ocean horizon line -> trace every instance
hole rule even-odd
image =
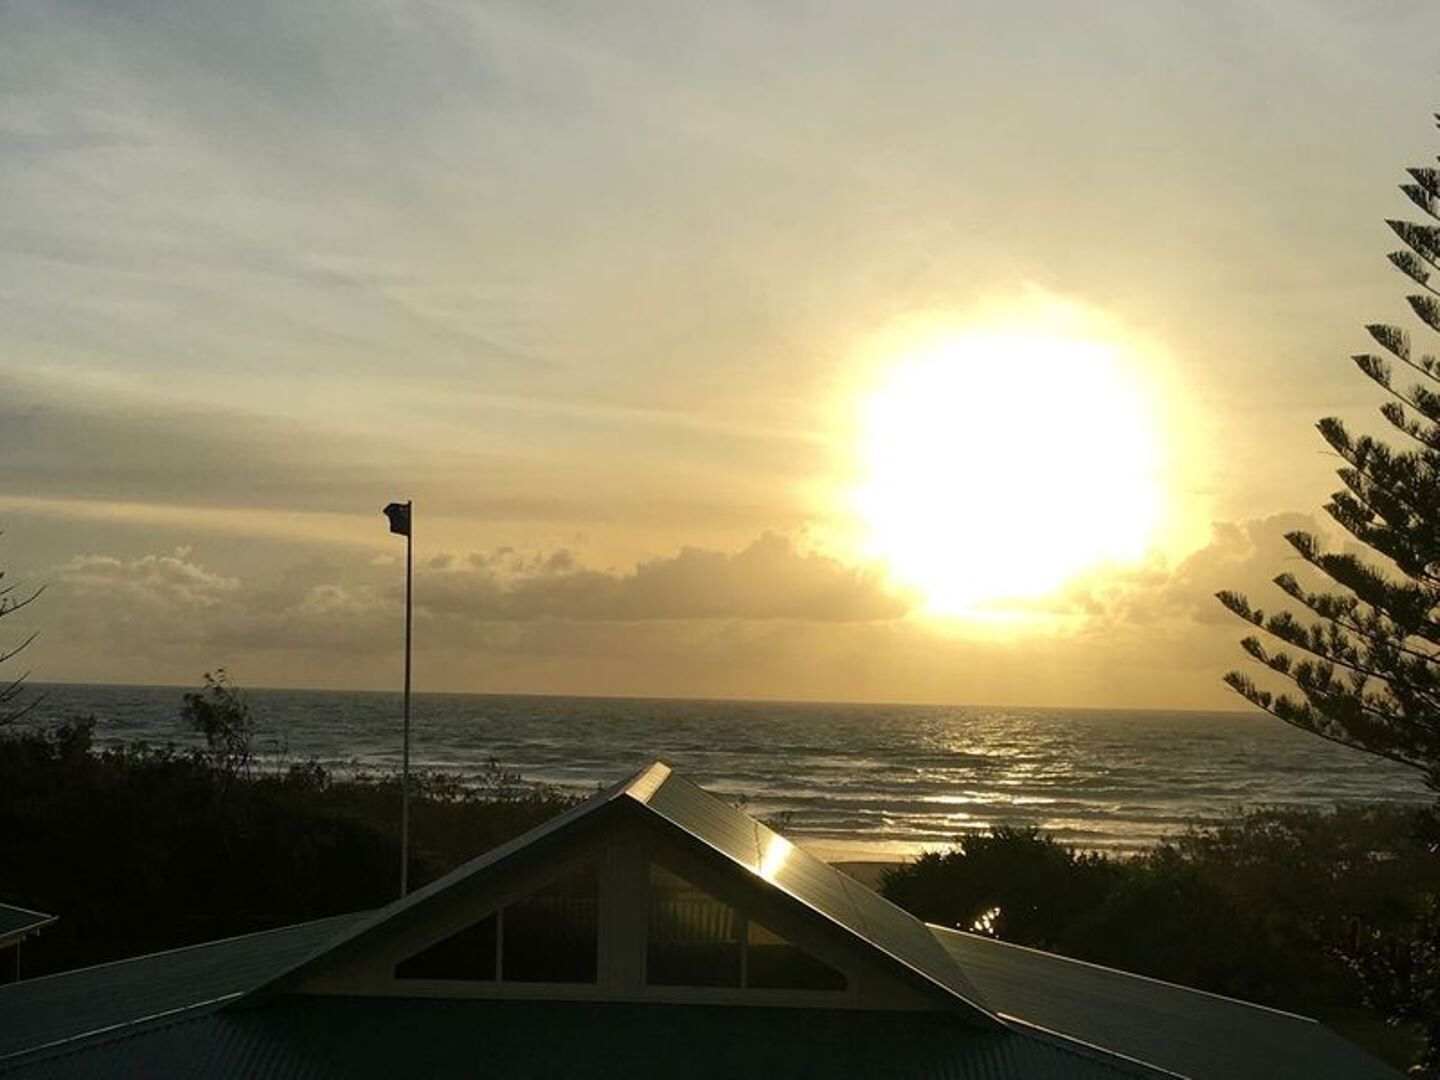
[[[840,707],[850,709],[877,708],[1052,711],[1082,713],[1102,713],[1249,716],[1261,718],[1266,715],[1252,708],[1188,708],[1169,706],[1123,705],[1072,705],[989,702],[980,703],[930,700],[783,698],[702,695],[690,696],[572,692],[481,690],[425,690],[412,688],[412,697],[453,698],[526,699],[553,701],[588,701]],[[51,687],[150,690],[193,692],[203,689],[198,680],[192,683],[104,682],[81,680],[31,680],[25,685],[36,690]],[[244,692],[402,697],[401,689],[351,688],[328,686],[278,686],[251,684],[240,681],[235,685]]]

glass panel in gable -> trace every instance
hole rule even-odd
[[[806,990],[845,990],[847,981],[843,974],[779,935],[752,921],[748,925],[746,967],[746,984],[748,988]]]
[[[395,968],[395,978],[402,979],[493,981],[496,977],[497,916],[492,915],[399,962]]]
[[[598,872],[592,865],[557,880],[503,909],[502,979],[507,982],[574,983],[594,983],[597,979],[598,955]]]
[[[680,876],[652,863],[649,870],[647,928],[646,981],[655,986],[739,987],[741,983],[742,920],[735,910]]]

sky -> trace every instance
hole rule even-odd
[[[44,596],[0,629],[40,634],[23,658],[37,680],[192,684],[219,665],[245,685],[389,688],[401,679],[403,548],[379,512],[391,499],[415,499],[415,680],[425,690],[1190,708],[1237,707],[1222,681],[1243,630],[1212,597],[1226,587],[1273,606],[1289,528],[1326,529],[1320,508],[1337,481],[1312,424],[1326,414],[1369,425],[1379,400],[1346,358],[1366,345],[1365,322],[1405,320],[1403,281],[1384,265],[1404,167],[1432,157],[1439,11],[1432,3],[1268,2],[765,3],[552,3],[7,0],[0,26],[0,569]],[[918,385],[876,449],[878,404],[927,356],[949,374]],[[1067,365],[1083,348],[1103,350],[1122,390]],[[925,539],[922,564],[907,576],[902,549]]]

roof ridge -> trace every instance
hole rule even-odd
[[[642,803],[647,803],[651,796],[669,779],[673,772],[670,766],[662,760],[657,758],[645,766],[624,783],[624,793]]]

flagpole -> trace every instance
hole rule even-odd
[[[408,893],[408,880],[410,797],[409,774],[410,770],[411,682],[413,530],[414,526],[413,503],[407,499],[406,506],[407,531],[405,610],[405,650],[403,706],[402,792],[402,823],[400,879],[400,894],[402,898]]]

